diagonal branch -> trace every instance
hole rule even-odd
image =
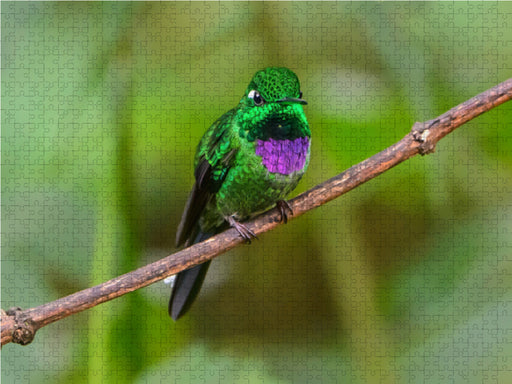
[[[235,247],[244,241],[235,229],[231,228],[201,243],[196,244],[143,267],[110,280],[104,283],[78,292],[49,303],[37,307],[24,310],[16,308],[1,312],[1,345],[12,342],[25,345],[32,341],[37,330],[49,324],[73,314],[87,309],[158,281],[193,266],[213,258]],[[289,203],[295,218],[344,194],[406,160],[418,154],[424,155],[433,152],[438,141],[455,129],[472,119],[512,98],[512,78],[474,97],[432,120],[422,123],[415,123],[410,131],[403,139],[386,149],[294,198]],[[257,235],[272,229],[280,224],[280,214],[277,209],[273,209],[244,224]]]

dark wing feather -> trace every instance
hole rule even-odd
[[[231,146],[220,145],[220,143],[231,140],[229,133],[229,126],[235,110],[231,110],[216,121],[206,133],[199,144],[196,159],[195,182],[184,209],[181,221],[177,229],[176,242],[176,247],[185,244],[189,245],[195,238],[199,229],[197,225],[203,211],[209,201],[219,189],[231,165],[231,162],[238,149]]]
[[[196,158],[195,182],[185,207],[183,215],[177,231],[176,241],[178,246],[201,242],[215,233],[220,228],[213,228],[211,233],[203,233],[199,227],[199,220],[205,208],[222,184],[232,164],[232,160],[237,151],[237,146],[230,136],[229,126],[234,111],[230,111],[215,122],[203,137],[198,147]],[[169,306],[169,313],[175,321],[187,312],[200,290],[210,263],[208,261],[177,274],[172,290]]]
[[[205,158],[199,165],[196,171],[196,181],[187,201],[180,223],[177,230],[176,239],[176,247],[180,246],[185,243],[188,239],[195,237],[196,224],[197,224],[204,208],[212,196],[212,194],[207,186],[207,181],[209,180],[212,169],[212,167]]]

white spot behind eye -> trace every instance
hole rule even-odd
[[[249,98],[253,100],[255,105],[259,106],[264,104],[265,102],[265,101],[261,96],[259,92],[255,90],[251,90],[248,95],[248,99]]]

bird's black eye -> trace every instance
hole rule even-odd
[[[265,101],[260,94],[260,93],[255,90],[251,90],[248,95],[248,98],[253,99],[255,105],[258,106],[262,105],[266,102]]]
[[[299,96],[300,99],[302,99],[303,93],[304,92],[300,91]]]

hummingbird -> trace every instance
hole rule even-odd
[[[259,71],[254,75],[238,105],[224,114],[211,125],[199,142],[194,159],[195,181],[186,204],[176,235],[176,246],[188,246],[202,241],[233,226],[248,243],[257,236],[241,222],[252,217],[275,205],[281,214],[281,220],[286,223],[288,213],[293,213],[285,198],[297,185],[307,168],[310,156],[311,133],[303,108],[307,103],[303,100],[297,75],[286,67],[270,67]],[[199,293],[211,260],[178,273],[175,278],[169,303],[169,314],[175,321],[186,313]]]

